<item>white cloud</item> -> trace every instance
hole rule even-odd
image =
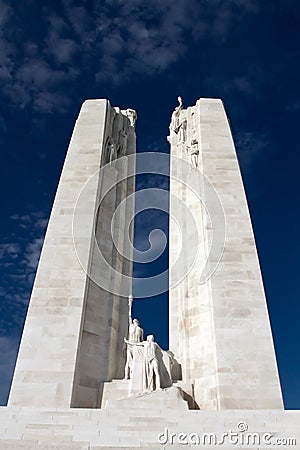
[[[29,297],[44,238],[44,232],[47,224],[47,220],[43,212],[38,211],[27,214],[15,214],[11,216],[11,220],[21,229],[20,233],[12,233],[11,237],[0,245],[0,254],[2,271],[2,275],[0,291],[2,299],[2,308],[13,308],[12,315],[17,322],[23,320],[23,307],[28,304]],[[16,305],[22,305],[20,310]]]
[[[28,243],[25,249],[24,256],[25,262],[26,260],[27,269],[31,270],[29,269],[35,270],[37,266],[39,259],[44,239],[44,237],[39,237]]]
[[[9,257],[14,258],[19,255],[21,248],[19,244],[17,243],[9,242],[11,243],[6,243],[0,244],[0,258]]]
[[[25,215],[13,214],[10,218],[15,221],[18,221],[20,223],[29,223],[31,220],[31,216],[29,214]]]
[[[54,70],[49,64],[44,61],[40,59],[32,59],[28,62],[25,62],[20,68],[17,75],[17,79],[21,82],[25,83],[29,87],[34,90],[43,89],[46,87],[64,79],[65,75],[64,71],[58,71]]]
[[[101,10],[97,17],[99,25],[98,29],[103,37],[102,44],[99,48],[102,63],[109,59],[110,68],[118,67],[117,76],[113,79],[120,82],[136,73],[150,74],[164,70],[177,60],[186,50],[183,37],[183,32],[192,22],[187,18],[185,10],[185,2],[157,2],[153,0],[144,5],[139,2],[111,2],[111,6],[118,8],[118,14],[114,17],[106,17]],[[109,79],[109,73],[104,66],[96,74],[96,80]]]
[[[69,103],[67,99],[63,97],[59,94],[49,92],[45,91],[47,92],[40,92],[36,94],[33,99],[33,108],[38,111],[42,111],[48,113],[52,113],[56,108],[58,104],[60,112],[67,110],[67,107]]]
[[[63,18],[53,14],[49,14],[48,21],[50,25],[48,31],[48,35],[46,41],[47,45],[46,50],[48,50],[51,55],[52,53],[57,63],[64,63],[71,64],[74,55],[76,51],[77,46],[75,40],[68,37],[62,37],[65,31],[68,32],[68,25]]]
[[[59,63],[70,63],[74,54],[76,50],[76,45],[74,41],[70,39],[61,39],[56,35],[52,35],[51,38],[51,42],[48,43],[51,44],[51,50],[53,54],[56,58]]]
[[[150,75],[165,71],[186,54],[189,44],[197,42],[200,52],[203,39],[226,39],[227,34],[241,23],[245,14],[257,13],[258,4],[257,0],[198,1],[174,0],[149,0],[148,2],[115,0],[106,0],[96,3],[90,8],[87,4],[75,5],[73,1],[62,0],[63,9],[60,15],[50,6],[41,6],[39,18],[43,31],[44,37],[38,40],[34,33],[24,36],[16,31],[14,35],[14,43],[4,35],[6,28],[12,33],[16,22],[15,17],[18,13],[18,6],[13,10],[2,0],[0,4],[2,8],[2,31],[0,31],[0,58],[1,62],[0,77],[5,84],[4,92],[17,107],[31,106],[38,111],[46,113],[65,111],[69,103],[69,97],[64,89],[65,84],[79,79],[81,72],[88,70],[97,83],[107,81],[117,85],[137,75]]]
[[[36,231],[40,231],[43,232],[47,226],[48,220],[45,216],[45,214],[41,211],[37,211],[29,214],[14,214],[9,218],[17,222],[20,227],[26,226],[27,227],[30,223],[30,229],[34,228]]]

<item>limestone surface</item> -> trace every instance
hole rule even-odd
[[[125,247],[124,233],[125,225],[134,210],[134,178],[126,178],[126,156],[135,153],[134,109],[123,110],[111,107],[107,99],[84,101],[75,125],[62,171],[43,246],[28,310],[8,404],[12,406],[53,407],[100,407],[104,382],[124,377],[123,339],[127,332],[128,299],[113,293],[124,291],[128,295],[131,291],[130,281],[127,286],[120,285],[132,276],[132,263],[115,251],[116,244],[126,255],[131,254]],[[126,207],[114,223],[115,244],[112,239],[111,230],[112,218],[117,206],[125,199]],[[103,258],[101,262],[96,261],[96,253],[99,247]],[[94,281],[96,276],[100,277],[106,289]],[[123,158],[122,167],[116,165],[116,158]],[[113,186],[103,197],[107,185]]]
[[[254,236],[237,156],[228,120],[221,100],[201,98],[196,105],[185,109],[180,97],[179,104],[172,115],[168,140],[171,146],[170,191],[170,251],[169,255],[170,285],[169,295],[170,347],[182,365],[183,381],[194,383],[196,401],[201,409],[251,409],[282,408],[283,404],[268,312]],[[186,276],[178,280],[180,271]]]

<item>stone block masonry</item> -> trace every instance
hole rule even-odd
[[[169,294],[170,322],[170,349],[174,351],[182,365],[184,382],[194,383],[196,401],[201,409],[248,409],[283,408],[282,398],[265,295],[251,222],[237,157],[227,117],[221,99],[202,99],[197,101],[196,105],[185,109],[179,106],[172,115],[169,140],[171,147],[170,216],[180,220],[182,225],[179,231],[175,220],[170,220],[170,290]],[[211,251],[212,242],[222,231],[219,225],[224,220],[224,243],[218,255]],[[180,255],[180,264],[187,275],[181,282],[176,284],[178,255]],[[200,282],[207,260],[214,268],[207,280]],[[217,209],[208,186],[215,191],[223,211]],[[192,216],[196,224],[198,235],[190,233]],[[189,260],[192,251],[197,255],[192,265]],[[180,244],[189,249],[180,253]],[[174,196],[183,202],[173,201]],[[182,244],[180,235],[186,238]],[[201,193],[197,198],[195,191]],[[183,163],[178,165],[178,158]]]
[[[128,310],[127,299],[114,294],[113,285],[118,282],[104,265],[98,264],[96,269],[110,289],[104,290],[88,276],[95,270],[94,255],[95,239],[109,265],[130,277],[132,270],[132,263],[116,257],[111,236],[112,215],[119,203],[127,196],[126,214],[134,209],[133,195],[135,182],[132,177],[119,182],[120,170],[113,164],[117,155],[126,160],[126,155],[135,154],[135,137],[134,124],[127,112],[110,106],[106,99],[84,101],[75,125],[59,183],[47,230],[30,301],[9,399],[9,406],[54,407],[97,407],[101,402],[103,382],[123,376],[122,369],[123,356],[120,344],[126,334]],[[121,250],[126,218],[122,215],[116,225],[116,233]],[[80,262],[75,248],[73,231],[75,214],[78,238],[83,249]],[[100,203],[101,193],[108,181],[113,187]],[[85,188],[86,201],[78,204],[78,198]],[[99,169],[109,163],[104,172]],[[131,287],[127,286],[128,296]]]

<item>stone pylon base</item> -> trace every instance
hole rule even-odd
[[[135,395],[132,397],[124,398],[117,400],[107,400],[105,407],[112,410],[116,410],[123,409],[123,410],[135,408],[141,411],[145,409],[147,410],[156,409],[161,409],[159,410],[168,409],[176,409],[179,411],[188,409],[188,403],[184,399],[184,393],[181,388],[175,386],[165,389],[159,389],[151,392],[140,394]]]
[[[155,401],[155,395],[150,394],[147,406],[143,400],[140,406],[134,398],[132,406],[122,404],[119,408],[91,409],[37,409],[26,407],[0,407],[0,450],[85,450],[146,448],[151,449],[180,449],[190,448],[213,449],[234,449],[239,448],[268,449],[273,448],[300,449],[300,411],[266,410],[225,410],[219,411],[189,410],[185,407],[172,407],[172,402]],[[252,445],[244,445],[247,435]],[[233,432],[232,439],[234,443],[230,443],[228,434]],[[165,395],[159,392],[159,396]],[[281,445],[277,439],[281,439]]]

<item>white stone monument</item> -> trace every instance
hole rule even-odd
[[[205,435],[213,444],[208,448],[229,448],[228,437],[231,430],[241,438],[234,448],[242,448],[247,429],[255,436],[254,448],[276,448],[276,439],[294,439],[292,448],[300,448],[299,412],[284,411],[265,297],[245,194],[229,125],[221,100],[201,99],[192,107],[184,108],[182,98],[178,97],[179,104],[172,113],[170,128],[171,160],[170,213],[178,222],[170,221],[170,351],[163,351],[150,334],[145,341],[140,324],[131,317],[132,246],[134,209],[135,137],[136,112],[130,108],[123,110],[111,107],[107,100],[87,100],[82,106],[72,136],[51,214],[32,293],[7,408],[0,407],[0,450],[96,450],[112,448],[181,448],[190,444],[203,445]]]

